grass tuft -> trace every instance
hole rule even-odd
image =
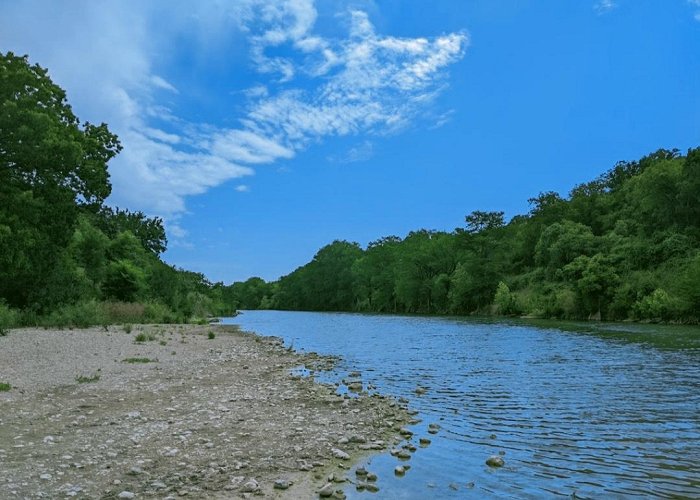
[[[212,340],[215,339],[216,335],[213,331],[210,331],[208,334],[208,339]]]
[[[97,374],[91,375],[82,375],[76,376],[75,380],[80,384],[87,383],[92,383],[96,382],[100,380],[100,374],[95,373]]]
[[[141,363],[147,363],[158,362],[158,360],[156,359],[133,357],[131,358],[126,358],[121,361],[124,363],[134,364]]]
[[[11,390],[11,385],[8,383],[1,382],[0,385],[0,392],[5,392]]]

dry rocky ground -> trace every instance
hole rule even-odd
[[[318,498],[319,493],[341,498],[344,481],[357,481],[348,469],[359,456],[398,443],[398,429],[408,419],[406,410],[393,400],[365,394],[353,399],[336,395],[336,388],[296,376],[292,370],[301,365],[313,370],[329,369],[334,360],[313,354],[297,354],[285,349],[279,339],[245,334],[232,327],[210,326],[147,325],[132,328],[117,327],[70,330],[18,329],[0,338],[0,382],[10,383],[13,389],[0,393],[0,498],[234,498],[262,496],[276,498]]]

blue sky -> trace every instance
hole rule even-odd
[[[474,210],[504,210],[508,217],[528,211],[527,198],[552,189],[564,195],[577,183],[588,181],[623,159],[635,159],[660,147],[685,149],[700,146],[700,0],[358,0],[113,1],[17,1],[0,3],[0,50],[30,55],[30,60],[48,68],[53,79],[65,89],[80,119],[107,123],[121,138],[125,151],[109,166],[114,188],[110,203],[165,218],[170,244],[165,261],[228,283],[253,276],[274,279],[309,261],[320,247],[338,238],[364,244],[387,235],[403,236],[417,228],[450,230],[463,225],[464,216]]]

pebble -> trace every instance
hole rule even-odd
[[[288,489],[291,485],[290,481],[286,479],[278,479],[274,481],[274,483],[273,487],[276,489],[284,490]]]
[[[254,479],[250,479],[250,480],[244,483],[241,489],[241,491],[245,493],[248,492],[255,492],[259,490],[259,486],[258,482]]]
[[[330,497],[334,492],[333,487],[334,489],[333,483],[328,483],[320,489],[318,493],[320,497]]]
[[[395,475],[399,476],[403,476],[405,474],[406,470],[407,469],[403,466],[396,466],[394,470]]]
[[[48,480],[52,479],[52,475],[47,473],[44,473],[39,476],[41,480]]]
[[[431,440],[423,437],[419,439],[419,444],[423,446],[427,446],[427,445],[431,444]]]
[[[336,458],[344,460],[349,460],[350,458],[349,454],[337,448],[332,448],[331,451],[332,455]]]
[[[119,493],[118,498],[121,499],[131,499],[135,498],[136,495],[132,492],[126,490]]]

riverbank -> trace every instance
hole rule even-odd
[[[408,418],[406,411],[390,399],[365,394],[353,399],[337,395],[335,387],[289,373],[301,365],[314,372],[332,367],[333,359],[312,354],[298,354],[284,348],[279,339],[243,333],[230,326],[163,325],[157,326],[114,327],[77,330],[18,329],[0,338],[0,381],[12,387],[0,395],[0,497],[35,498],[77,497],[128,498],[150,497],[227,498],[261,494],[274,498],[316,498],[332,473],[339,482],[357,459],[376,450],[387,449],[400,439],[398,430]],[[331,485],[332,491],[344,488],[340,482]]]

